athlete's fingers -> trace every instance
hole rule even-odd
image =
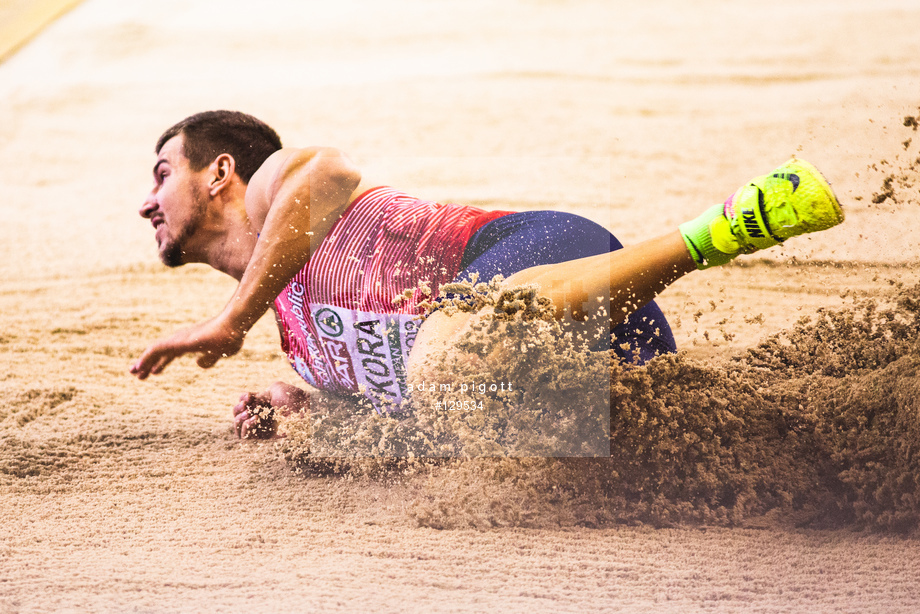
[[[270,410],[275,407],[272,397],[268,392],[256,394],[254,399],[256,407],[266,408]]]
[[[243,433],[242,429],[244,423],[252,418],[249,412],[244,410],[244,411],[236,415],[234,419],[234,429],[238,437],[243,438]]]
[[[158,349],[156,346],[152,346],[146,350],[131,368],[131,372],[136,375],[139,379],[144,379],[150,375],[154,366],[156,365],[160,358]]]
[[[184,354],[189,350],[184,343],[176,339],[176,334],[172,338],[159,341],[148,347],[131,369],[131,372],[136,375],[139,379],[144,379],[151,374],[156,374],[161,373],[166,366],[175,358]]]
[[[249,438],[250,432],[255,429],[259,422],[259,416],[255,415],[244,421],[242,423],[240,431],[240,438],[245,439]]]
[[[233,408],[233,414],[236,416],[246,411],[252,414],[257,413],[259,407],[272,407],[271,400],[266,393],[257,394],[249,392],[242,393],[239,402]]]
[[[239,402],[233,409],[233,415],[236,416],[247,409],[250,402],[251,397],[252,397],[251,393],[248,392],[241,394]]]
[[[134,375],[139,379],[142,380],[146,378],[148,374],[142,367],[140,361],[137,361],[130,367],[129,372]]]
[[[149,363],[152,353],[153,347],[146,349],[130,369],[130,372],[135,375],[140,379],[145,379],[149,374]]]
[[[242,413],[247,411],[247,405],[242,401],[232,408],[232,411],[234,419]]]
[[[169,353],[161,356],[154,366],[150,369],[150,373],[155,374],[159,374],[173,361],[176,356],[182,354],[177,354]]]

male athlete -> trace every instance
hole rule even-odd
[[[241,350],[246,333],[269,308],[274,308],[283,348],[296,372],[313,387],[346,393],[363,393],[381,413],[397,408],[406,395],[406,373],[433,351],[450,345],[470,326],[471,314],[447,315],[440,310],[421,321],[419,304],[442,285],[477,274],[481,281],[503,274],[507,287],[536,283],[553,302],[557,318],[569,321],[587,338],[600,339],[597,349],[611,349],[625,360],[644,360],[676,349],[667,321],[652,299],[672,282],[691,271],[724,264],[738,255],[773,246],[793,236],[831,227],[843,221],[843,213],[826,179],[809,163],[793,158],[768,175],[756,177],[726,200],[669,233],[625,249],[607,230],[578,216],[550,211],[514,213],[423,201],[391,188],[365,184],[358,169],[342,152],[329,148],[283,148],[275,131],[254,117],[230,110],[196,113],[167,130],[157,142],[153,188],[139,211],[154,226],[160,259],[170,268],[193,262],[206,263],[240,282],[226,307],[218,316],[152,344],[130,369],[140,379],[162,372],[171,361],[185,353],[198,353],[197,365],[206,368]],[[239,437],[271,435],[271,420],[260,416],[264,407],[283,412],[307,410],[309,397],[303,389],[276,381],[264,394],[245,393],[233,413]],[[394,300],[409,289],[408,300]]]

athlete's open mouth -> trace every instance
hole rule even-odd
[[[166,221],[161,217],[153,217],[155,218],[151,218],[151,224],[153,225],[154,229],[156,229]]]

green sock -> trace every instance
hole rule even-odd
[[[740,247],[734,240],[728,220],[724,217],[724,204],[718,204],[708,209],[701,215],[695,219],[680,225],[679,229],[686,244],[691,256],[696,263],[698,269],[704,269],[725,264],[734,258],[740,252]],[[719,249],[714,243],[713,234],[717,235],[715,243],[724,249]]]

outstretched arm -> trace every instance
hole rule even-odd
[[[252,225],[260,232],[252,256],[230,301],[217,317],[177,333],[150,346],[130,370],[140,379],[160,372],[174,359],[186,353],[201,353],[196,364],[205,368],[212,366],[221,358],[235,354],[242,346],[245,335],[272,304],[276,297],[303,266],[318,245],[314,238],[324,237],[342,212],[360,181],[360,172],[339,150],[325,148],[282,150],[273,154],[252,178],[246,192],[246,209]]]
[[[221,315],[238,330],[248,331],[271,306],[278,295],[307,261],[337,220],[360,181],[360,173],[350,160],[339,150],[313,148],[292,151],[284,150],[275,155],[287,153],[287,157],[272,165],[277,167],[272,180],[263,183],[260,178],[252,178],[259,182],[247,191],[247,209],[254,223],[261,231],[251,259],[236,291]]]

